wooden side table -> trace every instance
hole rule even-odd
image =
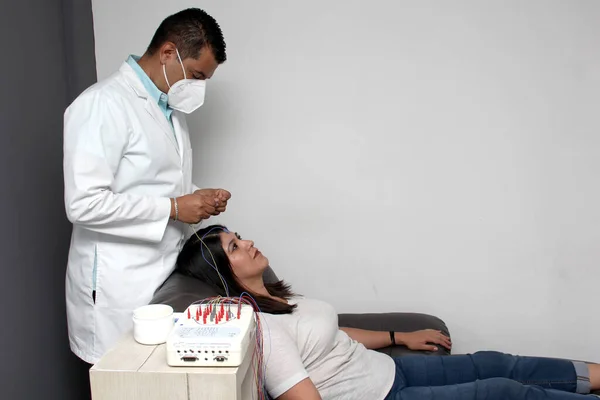
[[[130,332],[96,364],[90,370],[90,379],[93,400],[250,400],[257,398],[257,390],[252,362],[255,343],[251,343],[244,356],[241,367],[170,367],[166,361],[166,345],[148,346],[137,343]]]

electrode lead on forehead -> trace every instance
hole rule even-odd
[[[204,234],[201,239],[196,230],[190,225],[194,231],[195,235],[201,243],[201,254],[205,262],[214,269],[217,273],[220,279],[224,289],[227,297],[229,297],[229,290],[225,280],[218,269],[217,264],[212,253],[209,248],[204,241],[207,235],[216,230],[219,230],[227,233],[231,233],[227,228],[223,227],[214,227]],[[205,257],[204,252],[204,247],[207,250],[213,263],[212,263]]]

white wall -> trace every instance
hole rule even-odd
[[[600,245],[600,191],[597,178],[600,162],[600,2],[591,0],[433,1],[230,1],[94,0],[98,74],[101,79],[114,71],[129,53],[142,53],[162,18],[187,6],[205,7],[222,25],[228,46],[228,60],[209,83],[207,103],[192,119],[196,182],[201,185],[227,187],[233,194],[229,210],[220,220],[251,239],[269,256],[272,266],[301,293],[330,301],[341,311],[415,311],[436,314],[449,323],[457,352],[491,349],[524,354],[570,357],[600,361]]]

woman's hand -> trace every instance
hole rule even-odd
[[[450,350],[452,345],[451,339],[438,330],[427,329],[408,333],[402,332],[395,332],[395,338],[396,344],[402,344],[412,350],[433,351],[437,351],[438,347],[434,345],[436,344],[440,345]]]

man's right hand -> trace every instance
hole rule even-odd
[[[214,198],[206,196],[202,196],[197,194],[191,194],[183,196],[177,198],[178,212],[178,220],[188,224],[196,224],[203,220],[215,215],[221,214],[220,212],[215,206]],[[171,210],[171,218],[174,219],[176,214],[173,200],[171,200],[172,205]]]

